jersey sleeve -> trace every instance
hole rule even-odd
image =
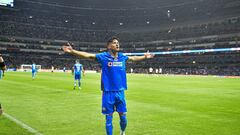
[[[101,63],[103,60],[103,53],[99,53],[97,54],[96,55],[96,59],[98,63]]]
[[[122,58],[123,57],[125,61],[126,61],[130,58],[126,55],[122,54]]]

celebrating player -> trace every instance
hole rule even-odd
[[[141,56],[126,56],[122,53],[118,51],[120,51],[120,45],[118,40],[116,37],[112,37],[107,43],[107,51],[102,53],[94,54],[86,52],[74,50],[70,45],[69,43],[65,46],[63,46],[63,48],[64,52],[78,56],[84,58],[92,59],[97,60],[98,63],[100,63],[102,70],[101,80],[102,100],[102,112],[106,117],[106,129],[107,135],[112,135],[113,126],[112,124],[112,120],[114,111],[117,111],[119,113],[120,121],[120,126],[121,130],[120,133],[121,135],[125,135],[125,129],[127,125],[127,121],[126,114],[127,111],[124,91],[127,89],[126,74],[126,62],[127,60],[136,61],[152,58],[154,57],[154,55],[149,53],[145,53],[145,55]]]
[[[84,72],[82,64],[79,63],[79,60],[76,60],[76,62],[74,66],[74,90],[76,87],[76,81],[78,81],[78,89],[81,89],[81,81],[80,83],[81,79],[81,72],[85,73]]]
[[[4,71],[6,70],[6,66],[3,59],[2,55],[0,53],[0,78],[1,80],[4,75]]]

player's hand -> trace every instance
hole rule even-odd
[[[146,59],[149,59],[154,57],[154,54],[150,53],[149,52],[148,50],[144,55]]]
[[[69,53],[71,53],[73,50],[72,45],[71,47],[70,43],[66,43],[62,48],[64,52]]]

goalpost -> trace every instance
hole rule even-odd
[[[20,68],[20,71],[31,72],[32,70],[32,65],[28,64],[22,64]],[[41,65],[36,65],[37,70],[40,71],[41,69]]]

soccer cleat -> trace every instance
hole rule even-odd
[[[73,89],[75,90],[76,86],[75,85]]]
[[[120,134],[121,135],[125,135],[125,131],[122,131],[121,129]]]
[[[81,87],[78,87],[79,90],[81,90]]]

